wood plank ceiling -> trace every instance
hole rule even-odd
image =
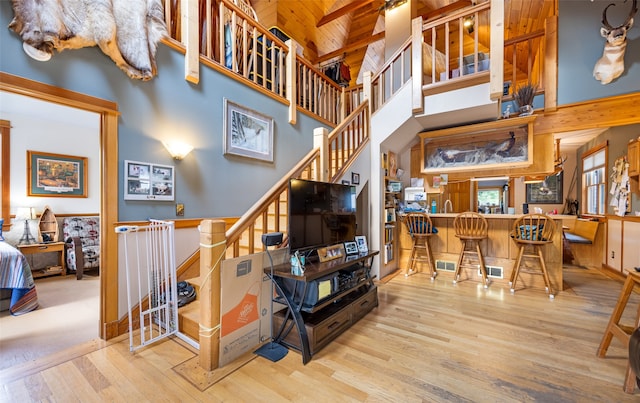
[[[324,65],[333,61],[342,60],[350,67],[352,80],[351,85],[360,83],[362,72],[367,71],[377,72],[384,63],[384,12],[379,10],[385,0],[250,0],[261,24],[268,28],[277,27],[303,47],[304,57],[316,65]],[[505,0],[505,40],[528,34],[543,29],[546,17],[556,14],[557,0]],[[421,15],[426,20],[435,19],[479,1],[473,0],[415,0],[415,15]]]

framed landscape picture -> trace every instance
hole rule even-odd
[[[143,162],[125,160],[125,169],[124,200],[148,200],[171,201],[175,200],[174,189],[174,167]]]
[[[55,197],[87,197],[87,158],[68,155],[49,153],[27,150],[27,160],[28,196]]]
[[[243,107],[226,99],[224,101],[224,153],[266,161],[273,162],[273,147],[274,139],[273,128],[274,126],[272,118],[253,110]]]

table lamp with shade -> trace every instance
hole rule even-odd
[[[24,220],[24,231],[22,236],[18,243],[20,245],[37,243],[36,239],[31,235],[29,227],[29,220],[32,220],[36,218],[35,211],[34,207],[18,207],[15,218],[18,220]]]

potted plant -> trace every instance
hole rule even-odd
[[[516,105],[518,111],[520,111],[520,115],[523,116],[531,115],[533,112],[533,108],[532,104],[537,90],[537,85],[532,84],[530,81],[525,84],[523,84],[514,88],[513,94],[513,98]]]

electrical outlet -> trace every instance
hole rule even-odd
[[[184,216],[184,204],[182,203],[177,203],[176,206],[176,216]]]
[[[615,259],[615,251],[611,251],[611,259]]]

